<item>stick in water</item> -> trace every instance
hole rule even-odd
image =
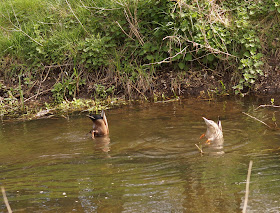
[[[199,149],[201,153],[204,153],[202,149],[196,144],[194,145]]]
[[[9,205],[5,190],[3,186],[1,186],[1,188],[3,196],[4,202],[7,208],[8,212],[8,213],[12,213],[12,211],[10,205]]]
[[[253,116],[248,114],[244,112],[241,112],[244,114],[260,122],[268,127],[268,128],[273,129],[273,128],[269,126],[269,125],[262,121]]]
[[[247,205],[248,201],[249,191],[250,178],[252,167],[253,161],[251,160],[249,164],[248,172],[247,176],[246,187],[245,199],[242,213],[246,213]]]

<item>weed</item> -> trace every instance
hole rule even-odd
[[[63,78],[63,80],[62,81],[55,84],[52,90],[51,90],[56,103],[60,103],[64,101],[66,97],[70,98],[74,98],[76,97],[76,93],[79,91],[79,86],[81,86],[85,84],[85,80],[80,78],[80,73],[79,75],[74,67],[73,72],[74,73],[70,76]]]
[[[104,99],[108,97],[108,96],[113,94],[115,89],[115,86],[112,86],[106,89],[105,86],[98,84],[93,85],[95,86],[95,95],[96,99],[99,98]]]

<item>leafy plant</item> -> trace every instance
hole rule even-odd
[[[64,100],[70,97],[71,98],[75,98],[76,96],[76,94],[79,90],[79,86],[81,86],[85,84],[85,80],[80,78],[80,73],[79,75],[74,67],[73,72],[73,73],[70,77],[66,78],[63,78],[62,82],[59,82],[55,84],[52,90],[51,90],[56,103],[60,103]]]
[[[115,46],[114,43],[111,42],[111,38],[109,37],[101,37],[99,34],[95,36],[91,36],[90,38],[86,38],[84,42],[81,43],[79,48],[80,52],[80,58],[81,58],[80,62],[84,64],[86,68],[99,69],[103,67],[105,67],[109,65],[110,54],[111,48]]]
[[[108,96],[109,95],[114,93],[115,87],[116,86],[112,86],[106,89],[105,86],[98,84],[93,85],[95,86],[95,96],[100,98],[103,99],[107,98]]]

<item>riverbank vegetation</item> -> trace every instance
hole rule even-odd
[[[211,94],[223,95],[231,93],[241,95],[254,90],[261,90],[266,76],[275,69],[280,52],[280,43],[279,38],[280,0],[255,1],[163,0],[105,0],[11,0],[2,2],[0,6],[0,95],[1,115],[9,114],[13,111],[26,113],[29,105],[44,106],[51,103],[59,104],[82,98],[89,98],[95,100],[130,99],[150,99],[157,100],[173,96]]]

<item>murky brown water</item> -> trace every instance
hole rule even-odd
[[[93,141],[88,133],[92,125],[91,120],[84,115],[72,116],[69,120],[63,119],[49,119],[33,121],[9,123],[1,123],[0,128],[0,184],[5,187],[10,205],[14,212],[202,212],[241,212],[244,200],[246,178],[249,161],[253,159],[253,168],[251,178],[248,212],[280,212],[280,132],[268,130],[265,126],[241,113],[243,111],[248,112],[267,122],[271,122],[273,110],[264,110],[252,111],[257,104],[230,100],[219,102],[212,102],[192,100],[186,100],[178,102],[168,103],[142,104],[138,106],[124,106],[120,108],[106,111],[110,129],[110,136],[106,138],[97,138]],[[195,145],[200,142],[199,137],[206,129],[202,116],[216,120],[219,115],[222,121],[225,143],[221,150],[211,149],[211,145],[202,147],[208,153],[202,156]],[[0,210],[6,213],[6,208],[2,200]],[[280,113],[276,112],[274,117],[280,120]]]

